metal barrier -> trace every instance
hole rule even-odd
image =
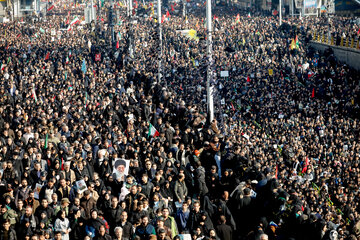
[[[334,46],[337,46],[349,48],[360,49],[360,36],[353,38],[355,37],[345,37],[347,38],[341,37],[339,42],[335,40],[334,36],[328,37],[328,35],[324,32],[322,33],[315,30],[314,30],[312,34],[312,39],[316,42],[323,43]]]

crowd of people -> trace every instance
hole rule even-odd
[[[158,82],[158,62],[159,44],[156,17],[152,14],[153,4],[135,9],[129,19],[120,1],[114,30],[116,40],[111,44],[107,5],[97,8],[97,24],[69,24],[77,16],[82,20],[84,5],[68,3],[56,6],[44,16],[4,23],[0,29],[0,194],[0,240],[29,239],[120,239],[127,240],[142,239],[213,239],[217,240],[270,239],[360,239],[360,199],[359,72],[337,61],[332,55],[319,53],[307,45],[314,30],[321,31],[328,25],[322,18],[284,18],[285,26],[280,26],[277,16],[251,9],[243,10],[233,7],[214,8],[212,82],[214,88],[215,120],[209,121],[206,102],[206,73],[207,69],[205,14],[204,3],[189,3],[186,17],[181,16],[182,6],[169,3],[162,19],[163,35],[162,77]],[[342,25],[353,19],[334,17],[331,27],[333,32],[342,33]],[[191,29],[196,30],[196,38],[179,32]],[[351,31],[360,27],[352,21]]]

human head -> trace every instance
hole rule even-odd
[[[120,239],[121,239],[123,231],[124,230],[120,227],[116,227],[114,230],[115,234],[116,237]]]

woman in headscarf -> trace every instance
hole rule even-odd
[[[87,222],[85,229],[86,229],[86,234],[94,238],[98,232],[100,228],[100,226],[105,225],[105,221],[101,219],[98,215],[98,211],[95,209],[94,208],[91,212],[91,217]]]
[[[68,219],[67,217],[66,219],[66,213],[64,210],[60,210],[58,214],[58,218],[55,221],[54,227],[55,231],[57,231],[61,232],[63,240],[69,240],[69,233],[71,232],[70,223]]]

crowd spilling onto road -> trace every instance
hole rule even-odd
[[[218,240],[269,239],[360,239],[360,197],[359,72],[340,62],[328,51],[324,54],[310,48],[308,44],[315,29],[320,31],[328,27],[326,18],[284,18],[281,27],[277,16],[251,9],[244,10],[233,7],[216,7],[213,11],[213,60],[211,64],[215,119],[210,121],[207,109],[206,88],[208,59],[206,52],[205,5],[198,4],[187,10],[187,17],[182,17],[182,6],[169,3],[162,20],[163,36],[162,75],[158,80],[158,62],[159,44],[156,18],[152,13],[152,4],[135,9],[130,20],[118,2],[118,16],[114,20],[114,42],[108,25],[107,6],[97,8],[97,24],[83,24],[83,5],[67,4],[53,8],[44,15],[2,24],[0,31],[0,226],[0,240],[29,239],[121,239],[125,240],[142,239],[214,239]],[[349,18],[333,17],[330,27],[335,34],[357,34],[358,25]],[[118,168],[125,171],[125,175],[117,174]],[[80,22],[70,24],[77,15]]]

